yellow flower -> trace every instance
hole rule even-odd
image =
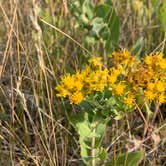
[[[129,95],[125,98],[124,102],[126,105],[131,106],[133,105],[135,100],[134,101],[134,96],[133,95]]]
[[[156,96],[154,92],[147,90],[144,91],[145,95],[145,100],[154,100],[155,96]]]
[[[88,94],[92,92],[93,91],[103,91],[107,84],[107,73],[108,73],[107,69],[103,69],[105,70],[99,70],[93,71],[90,73],[89,74],[85,80],[85,82],[84,80],[85,84],[86,90]]]
[[[151,54],[147,56],[146,56],[144,60],[144,61],[147,65],[151,65],[153,62],[153,58]]]
[[[69,74],[64,75],[61,79],[61,83],[65,86],[71,86],[71,83],[72,85],[74,81],[74,77],[73,77]]]
[[[157,99],[159,103],[164,103],[166,100],[164,99],[166,99],[164,94],[162,93],[160,94],[159,95]]]
[[[83,87],[83,83],[81,79],[81,74],[76,73],[75,75],[66,74],[66,75],[61,78],[61,81],[59,85],[56,85],[58,86],[54,88],[56,89],[58,93],[57,92],[57,96],[61,97],[65,97],[69,96],[68,97],[73,93],[78,92],[76,91],[81,91]]]
[[[117,76],[113,76],[115,75],[111,76],[108,76],[108,84],[111,85],[116,82],[117,78]]]
[[[129,51],[124,49],[122,51],[118,52],[113,52],[112,57],[115,64],[125,65],[129,62],[131,62],[129,61],[133,58],[132,57]]]
[[[129,51],[125,49],[124,48],[121,52],[122,55],[120,55],[126,58],[129,58],[131,55]]]
[[[88,62],[89,62],[89,65],[93,68],[95,68],[100,69],[102,66],[101,57],[94,57],[90,58]]]
[[[165,83],[161,81],[157,81],[156,85],[155,89],[156,87],[156,91],[161,92],[165,91]]]
[[[73,104],[74,103],[75,104],[79,104],[82,100],[83,102],[84,97],[82,93],[80,92],[77,92],[73,93],[70,97],[70,103]]]
[[[120,66],[117,68],[113,67],[109,69],[108,76],[107,75],[108,83],[109,86],[116,82],[118,76],[121,74],[122,70],[121,66]]]
[[[85,73],[81,72],[77,72],[75,75],[75,79],[81,81],[83,81],[86,77]]]
[[[123,93],[126,87],[126,85],[122,83],[120,83],[114,87],[114,93],[118,95],[124,94]]]
[[[166,69],[166,60],[162,57],[165,56],[161,53],[157,52],[154,56],[154,60],[155,66],[159,67],[161,69]]]
[[[162,60],[163,58],[163,54],[160,52],[156,52],[154,56],[154,58],[158,61]]]
[[[161,69],[166,69],[166,60],[164,59],[160,60],[160,62],[158,64]]]
[[[81,74],[78,78],[78,74],[76,75],[70,75],[72,76],[68,75],[67,75],[63,78],[62,79],[62,83],[66,89],[67,89],[72,92],[79,91],[81,90],[83,86],[82,81],[79,77],[81,77]]]
[[[147,89],[149,90],[153,90],[155,86],[155,84],[151,82],[150,81],[147,85]]]
[[[100,57],[93,57],[89,60],[89,64],[85,68],[85,69],[72,75],[71,74],[67,74],[62,77],[60,83],[56,86],[57,96],[60,97],[67,97],[70,99],[70,103],[78,104],[88,95],[93,92],[99,91],[101,92],[107,89],[112,90],[114,95],[121,95],[125,96],[124,100],[124,104],[130,106],[134,105],[134,97],[133,93],[138,93],[139,95],[141,89],[145,90],[144,91],[144,100],[148,100],[152,101],[154,100],[160,103],[165,103],[166,77],[166,59],[164,59],[162,53],[155,53],[154,55],[150,54],[142,61],[139,60],[135,57],[131,55],[129,51],[123,50],[119,52],[115,52],[112,54],[111,63],[112,64],[111,68],[105,68],[102,64]],[[127,93],[126,90],[128,89],[132,89],[132,93]]]
[[[121,74],[123,69],[122,66],[118,66],[118,68],[113,67],[110,69],[111,75],[113,75],[117,76]]]
[[[71,93],[65,88],[61,85],[59,85],[56,87],[54,88],[59,92],[55,95],[58,97],[65,97]]]

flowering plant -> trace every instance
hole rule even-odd
[[[105,153],[101,147],[102,140],[107,124],[111,118],[118,119],[122,118],[127,113],[137,109],[145,107],[149,115],[153,113],[150,110],[152,104],[158,105],[165,103],[166,77],[166,61],[163,57],[163,54],[158,52],[154,54],[147,55],[144,59],[140,60],[135,57],[127,50],[123,50],[119,52],[113,52],[109,61],[109,67],[103,66],[101,57],[93,57],[89,59],[88,63],[82,71],[78,71],[74,74],[67,74],[61,78],[60,83],[56,87],[57,95],[58,97],[69,98],[71,104],[75,104],[80,106],[81,110],[78,114],[74,115],[71,119],[72,123],[78,131],[80,137],[81,155],[85,163],[91,163],[93,165],[101,159],[103,159],[103,153]],[[144,121],[147,123],[144,118],[143,116]],[[142,116],[144,115],[140,112]]]

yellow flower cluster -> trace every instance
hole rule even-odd
[[[73,75],[67,74],[61,78],[61,83],[55,87],[58,93],[57,96],[62,97],[68,97],[71,103],[78,104],[82,101],[86,99],[86,96],[97,91],[101,92],[107,89],[112,91],[113,95],[121,98],[126,106],[133,107],[136,101],[136,97],[142,88],[144,95],[144,101],[151,102],[153,101],[161,103],[165,103],[166,77],[166,61],[163,57],[163,53],[158,53],[147,55],[142,61],[137,59],[135,56],[131,55],[129,51],[125,50],[121,50],[123,51],[113,53],[110,59],[111,67],[107,68],[102,65],[102,59],[98,57],[92,57],[89,61],[88,65],[86,66],[84,70],[77,72]]]
[[[102,67],[101,58],[97,57],[94,57],[89,60],[89,65],[86,66],[85,69],[80,72],[76,72],[76,74],[70,75],[68,74],[61,78],[61,81],[59,85],[57,85],[56,89],[58,92],[57,96],[62,97],[69,97],[70,101],[70,103],[79,104],[86,96],[87,95],[95,91],[100,91],[102,92],[105,88],[107,84],[107,76],[108,72],[106,68],[105,69]]]

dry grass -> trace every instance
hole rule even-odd
[[[23,1],[15,0],[3,0],[0,4],[0,100],[0,165],[11,165],[15,166],[28,165],[37,165],[50,166],[81,165],[81,161],[79,153],[78,136],[68,122],[67,117],[71,109],[67,102],[59,101],[55,96],[54,87],[60,75],[66,71],[71,72],[77,69],[77,66],[83,66],[87,56],[90,54],[97,54],[100,48],[92,48],[88,45],[85,49],[84,40],[84,31],[78,30],[74,28],[74,20],[67,7],[66,0],[52,0],[44,1],[27,0]],[[145,158],[141,165],[166,165],[166,123],[165,108],[163,105],[155,121],[151,126],[152,131],[150,135],[144,137],[142,131],[144,125],[140,116],[137,112],[127,116],[124,120],[116,122],[112,121],[108,130],[104,144],[108,151],[110,156],[114,155],[118,152],[125,150],[131,151],[139,149],[143,149],[147,152]],[[155,50],[163,50],[165,41],[161,32],[159,23],[154,12],[152,17],[147,11],[146,15],[134,9],[130,1],[119,0],[121,1],[113,1],[120,16],[122,28],[119,47],[131,48],[140,37],[144,37],[144,43],[141,52],[143,53]],[[147,10],[152,9],[151,2],[147,0]],[[52,25],[47,25],[48,21]],[[41,16],[46,22],[42,21]]]

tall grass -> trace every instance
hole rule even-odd
[[[45,166],[62,165],[80,165],[81,161],[79,151],[78,136],[68,122],[67,117],[73,108],[69,106],[68,101],[61,101],[55,97],[55,92],[54,88],[61,75],[66,72],[72,72],[76,70],[78,66],[83,67],[89,54],[98,54],[100,48],[93,48],[89,45],[85,44],[84,39],[85,29],[78,29],[74,28],[75,20],[68,9],[67,0],[45,0],[41,1],[29,0],[22,1],[16,0],[1,0],[0,5],[0,100],[0,165],[41,165]],[[146,155],[142,165],[166,165],[166,159],[165,152],[166,140],[165,107],[163,106],[157,118],[156,124],[152,124],[152,136],[144,137],[142,133],[143,123],[136,113],[130,115],[131,122],[127,116],[125,120],[116,122],[112,121],[105,138],[104,144],[110,155],[116,156],[116,153],[127,149],[128,151],[141,148],[146,151]],[[140,9],[135,8],[133,2],[128,0],[122,0],[113,2],[121,21],[121,35],[118,49],[123,47],[128,48],[134,51],[133,46],[141,37],[138,56],[142,53],[147,53],[156,50],[164,50],[165,41],[163,29],[161,27],[160,20],[158,19],[157,8],[151,1],[144,1]]]

